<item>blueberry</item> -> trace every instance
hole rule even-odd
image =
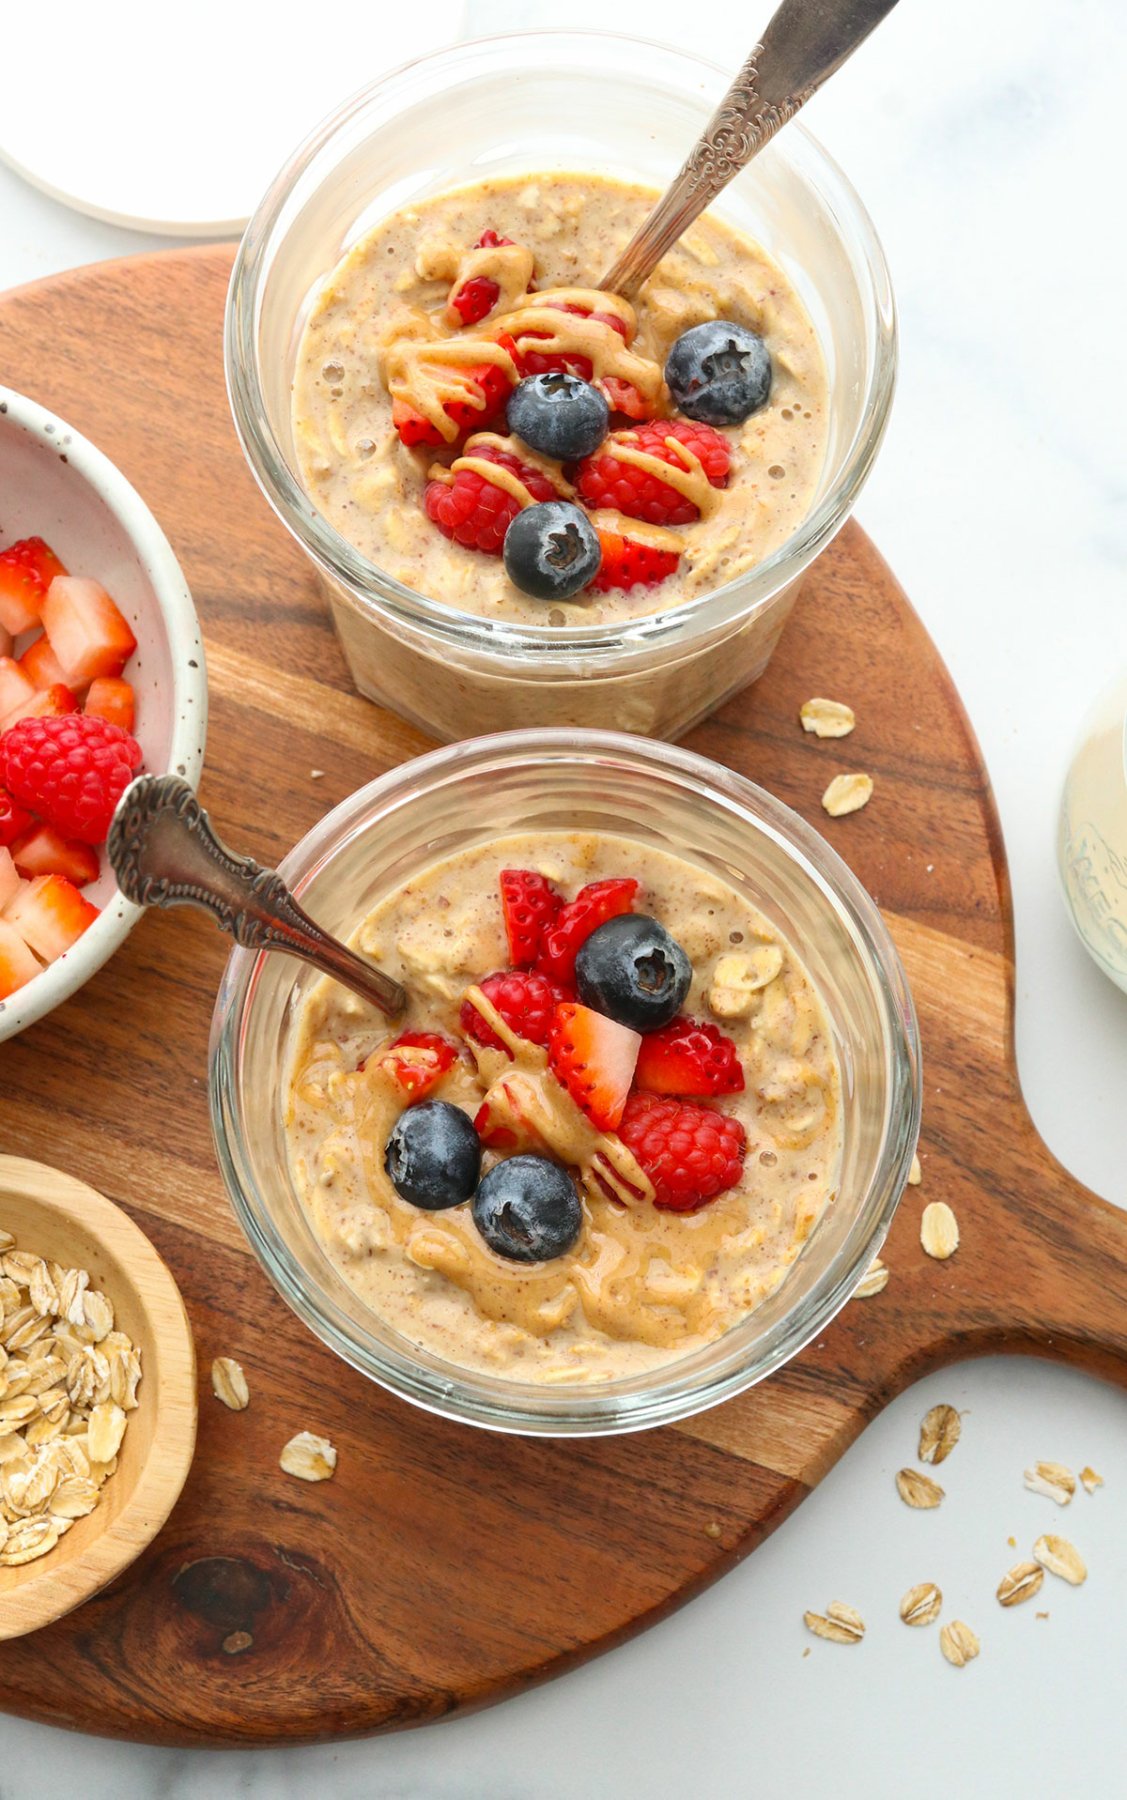
[[[408,1108],[401,1114],[388,1138],[385,1154],[385,1168],[398,1194],[410,1203],[430,1211],[443,1210],[468,1200],[474,1191],[480,1171],[481,1145],[469,1116],[459,1108],[444,1101],[432,1100]]]
[[[632,1029],[644,1033],[662,1028],[679,1013],[692,980],[692,967],[686,952],[656,919],[642,914],[625,914],[608,920],[588,937],[577,954],[575,972],[579,997],[583,1004]]]
[[[587,584],[598,571],[602,557],[598,535],[583,509],[567,502],[551,501],[527,507],[514,517],[504,537],[503,558],[507,574],[516,587],[535,598],[546,601],[568,599]]]
[[[609,425],[609,406],[603,395],[589,383],[567,372],[549,371],[526,378],[515,387],[508,401],[507,420],[509,431],[542,454],[563,461],[576,461],[594,453],[606,435]]]
[[[556,1163],[536,1155],[519,1155],[500,1161],[482,1180],[473,1201],[472,1216],[486,1243],[498,1254],[514,1261],[529,1263],[545,1261],[565,1253],[576,1242],[582,1225],[582,1209],[576,1189],[568,1173]]]
[[[676,339],[665,366],[665,378],[677,407],[689,418],[716,426],[739,424],[765,403],[771,390],[772,362],[762,337],[736,322],[717,320],[695,325]]]

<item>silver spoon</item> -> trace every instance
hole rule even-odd
[[[599,288],[629,297],[638,291],[663,256],[709,204],[854,51],[893,7],[897,0],[783,0],[665,195],[600,282]]]
[[[403,986],[321,929],[299,906],[280,875],[247,857],[237,857],[222,844],[189,784],[174,775],[138,777],[121,798],[107,839],[107,854],[123,895],[137,905],[163,908],[187,903],[207,911],[238,944],[253,950],[276,950],[304,960],[394,1018],[406,1008],[408,996]]]

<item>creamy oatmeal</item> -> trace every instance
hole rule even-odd
[[[353,247],[323,284],[305,328],[294,377],[293,428],[303,482],[324,516],[380,569],[411,588],[488,619],[555,626],[610,622],[651,614],[705,594],[750,569],[787,539],[807,513],[822,469],[827,441],[827,381],[821,350],[802,302],[779,267],[762,248],[707,213],[665,258],[633,304],[588,287],[613,260],[653,205],[655,192],[590,173],[546,173],[533,178],[488,180],[434,197],[387,218]],[[631,457],[690,499],[700,517],[669,527],[602,507],[592,515],[598,529],[680,559],[660,585],[588,590],[548,608],[512,585],[500,558],[443,537],[423,509],[428,477],[449,481],[459,466],[477,467],[522,506],[554,493],[572,499],[574,472],[501,437],[526,468],[524,481],[495,463],[505,418],[483,419],[483,435],[455,424],[448,409],[468,394],[462,372],[468,360],[504,393],[538,354],[581,357],[594,382],[641,417],[669,417],[674,410],[661,373],[672,344],[690,327],[715,319],[733,321],[761,335],[771,355],[770,397],[741,424],[725,429],[732,462],[724,487],[711,486],[692,454],[679,452],[664,466],[629,446],[631,419],[612,412],[612,432]],[[466,328],[450,300],[473,281],[491,283],[497,294],[485,320]],[[428,441],[410,449],[397,436],[392,410],[409,404],[429,426]],[[474,248],[491,229],[516,241]]]
[[[495,841],[435,865],[379,902],[352,940],[408,987],[412,1010],[394,1026],[332,982],[322,981],[306,996],[296,1025],[285,1124],[294,1180],[325,1252],[365,1305],[410,1342],[460,1366],[516,1380],[544,1382],[599,1381],[644,1371],[692,1351],[729,1330],[778,1286],[837,1190],[841,1142],[839,1077],[826,1018],[811,981],[792,950],[749,902],[710,873],[652,847],[604,835],[550,833]],[[511,960],[498,887],[501,868],[537,870],[568,897],[592,882],[630,875],[641,883],[635,909],[658,918],[688,954],[693,976],[681,1010],[732,1040],[745,1086],[706,1104],[741,1125],[747,1148],[733,1186],[694,1211],[674,1212],[653,1201],[657,1188],[621,1134],[596,1129],[551,1070],[546,1050],[511,1033],[477,985]],[[393,1070],[418,1051],[386,1049],[407,1029],[445,1035],[460,1048],[430,1093],[478,1121],[532,1121],[543,1151],[570,1170],[579,1192],[583,1221],[573,1248],[540,1263],[511,1262],[485,1242],[467,1204],[429,1212],[399,1197],[385,1167],[385,1145],[407,1102]],[[464,1039],[459,1023],[466,996],[492,1027],[493,1048]]]

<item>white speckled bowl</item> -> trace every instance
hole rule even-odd
[[[29,535],[44,536],[72,572],[96,577],[109,590],[130,622],[139,644],[127,670],[137,695],[136,735],[149,773],[176,772],[195,785],[202,765],[207,723],[206,665],[198,620],[183,573],[159,525],[139,495],[106,456],[63,421],[27,397],[0,386],[0,546]],[[73,948],[0,1005],[0,1043],[37,1020],[75,992],[119,948],[141,912],[121,897],[103,856],[103,873],[86,894],[104,910]]]

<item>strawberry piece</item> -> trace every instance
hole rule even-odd
[[[501,971],[488,976],[477,985],[515,1035],[538,1045],[547,1047],[554,1012],[560,1002],[571,997],[570,992],[537,971]],[[465,1036],[482,1046],[507,1051],[507,1047],[469,999],[464,1000],[460,1012],[460,1027]]]
[[[14,637],[4,626],[0,625],[0,659],[6,659],[11,658],[14,648]]]
[[[694,1211],[738,1184],[741,1179],[747,1136],[739,1120],[694,1102],[637,1092],[630,1095],[619,1123],[619,1135],[653,1183],[657,1208],[681,1212]]]
[[[480,405],[475,406],[470,400],[448,400],[442,408],[461,432],[485,429],[494,422],[504,410],[512,384],[508,370],[502,365],[488,362],[468,365],[460,372],[480,397]],[[392,409],[393,424],[404,445],[409,448],[423,445],[446,447],[447,441],[432,422],[402,400],[395,400]],[[504,332],[498,332],[494,340],[515,359],[516,348],[513,338]]]
[[[31,813],[20,806],[14,801],[4,788],[0,787],[0,845],[6,846],[10,845],[30,828],[33,822]]]
[[[611,590],[629,590],[636,586],[656,586],[677,571],[680,558],[678,552],[662,550],[605,530],[599,530],[602,558],[599,569],[588,584],[587,592],[603,592]]]
[[[65,876],[77,887],[85,886],[98,879],[100,867],[97,851],[88,844],[63,838],[52,826],[43,823],[33,824],[28,814],[22,814],[28,825],[11,843],[11,853],[19,874],[30,878],[55,873]]]
[[[407,1029],[380,1053],[379,1066],[395,1079],[413,1101],[424,1097],[454,1064],[459,1054],[456,1045],[440,1034]]]
[[[686,420],[653,420],[626,431],[610,434],[596,452],[578,465],[575,478],[579,498],[592,510],[611,509],[658,526],[689,524],[701,517],[697,505],[671,485],[632,462],[620,459],[615,453],[618,447],[633,448],[673,467],[683,467],[669,442],[679,443],[697,457],[712,488],[724,488],[729,480],[731,453],[727,438],[708,425]]]
[[[9,922],[0,919],[0,1001],[5,1000],[39,973],[42,967],[23,939]]]
[[[21,879],[10,852],[6,847],[0,846],[0,913],[2,913],[18,892],[22,884]]]
[[[430,481],[425,490],[424,505],[427,515],[447,537],[464,546],[492,555],[501,555],[507,527],[521,509],[519,500],[474,470],[465,469],[456,471],[452,482]],[[474,448],[474,456],[514,472],[538,501],[554,500],[558,497],[551,483],[541,471],[525,464],[513,453],[485,444]]]
[[[537,871],[504,869],[500,873],[501,900],[511,960],[514,966],[531,968],[535,963],[543,933],[555,920],[564,902],[551,883]]]
[[[59,683],[41,692],[33,693],[32,698],[4,718],[3,727],[5,733],[22,720],[31,718],[58,717],[75,712],[77,704],[73,692],[66,684]]]
[[[33,640],[19,659],[19,665],[36,689],[44,691],[56,685],[65,684],[65,672],[51,648],[45,633]]]
[[[639,1089],[658,1094],[710,1097],[742,1091],[746,1084],[736,1044],[714,1025],[680,1016],[665,1027],[645,1035],[637,1066],[635,1083]]]
[[[562,907],[554,924],[545,931],[537,961],[538,968],[553,979],[571,986],[574,980],[575,958],[581,946],[597,927],[616,916],[630,911],[640,883],[634,878],[610,878],[589,884],[579,891],[575,899]]]
[[[5,917],[29,947],[45,961],[51,962],[68,950],[99,915],[99,909],[86,899],[64,875],[50,874],[32,880],[9,907]]]
[[[62,834],[89,844],[100,844],[106,838],[116,805],[142,760],[141,748],[130,735],[104,720],[79,714],[64,717],[23,719],[0,737],[0,781],[15,801],[33,810]]]
[[[37,690],[20,664],[9,657],[0,657],[0,732],[4,729],[7,720],[16,716],[35,696]]]
[[[615,1130],[622,1117],[642,1042],[640,1034],[578,1003],[564,1003],[556,1008],[549,1043],[549,1063],[553,1072],[592,1123],[601,1131]]]
[[[635,385],[619,377],[606,376],[600,384],[611,410],[636,420],[645,420],[652,415],[652,405]]]
[[[65,567],[41,537],[32,537],[19,541],[0,553],[0,624],[15,638],[39,622],[43,600],[53,579],[66,574]]]
[[[502,1078],[493,1084],[474,1118],[474,1126],[484,1146],[492,1149],[512,1151],[538,1151],[545,1148],[540,1134],[525,1113],[521,1104],[520,1083]]]
[[[133,686],[123,678],[101,677],[92,682],[85,701],[84,710],[86,714],[104,719],[128,733],[132,733],[135,721],[135,696]]]
[[[42,620],[49,643],[65,673],[67,684],[82,686],[100,676],[119,676],[138,643],[126,619],[103,586],[90,578],[61,575],[52,581],[42,604]]]

